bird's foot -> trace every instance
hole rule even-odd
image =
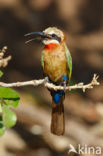
[[[66,81],[63,82],[64,92],[66,91]]]
[[[67,77],[65,74],[63,77],[64,82],[63,80],[64,93],[66,90]]]
[[[44,79],[44,83],[49,82],[49,77],[47,75]]]

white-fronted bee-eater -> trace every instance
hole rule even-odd
[[[41,63],[43,70],[44,76],[47,77],[48,77],[49,81],[55,84],[56,85],[62,85],[64,86],[64,90],[55,90],[49,89],[50,93],[52,97],[52,108],[51,127],[51,132],[56,135],[63,135],[65,130],[64,108],[63,102],[65,97],[65,89],[66,85],[69,85],[72,71],[72,59],[69,51],[65,42],[65,34],[59,29],[55,27],[50,27],[41,32],[32,32],[25,35],[27,36],[32,35],[34,38],[30,40],[30,41],[35,39],[39,37],[39,38],[42,42],[44,44],[44,48],[41,55]]]

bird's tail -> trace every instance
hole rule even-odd
[[[64,99],[64,92],[62,91],[53,91],[53,93],[51,93],[52,97],[52,111],[51,126],[51,132],[56,135],[63,135],[65,130],[65,126],[64,111],[64,107],[63,103]]]

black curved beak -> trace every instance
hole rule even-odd
[[[41,40],[46,39],[51,39],[52,37],[52,36],[43,32],[33,32],[23,35],[26,37],[33,36],[33,38],[25,42],[27,43],[37,39]]]
[[[51,39],[52,36],[43,32],[33,32],[23,35],[26,36],[32,36],[36,38],[38,38],[38,37]]]
[[[35,37],[44,37],[46,35],[42,32],[32,32],[24,35],[25,36],[32,36],[33,35]]]

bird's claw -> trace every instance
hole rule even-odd
[[[65,93],[66,89],[67,77],[65,74],[63,77],[64,82],[63,80],[64,91]]]
[[[44,83],[49,82],[49,79],[47,75],[44,79]]]
[[[66,90],[66,82],[65,80],[63,84],[64,89],[64,93]]]

